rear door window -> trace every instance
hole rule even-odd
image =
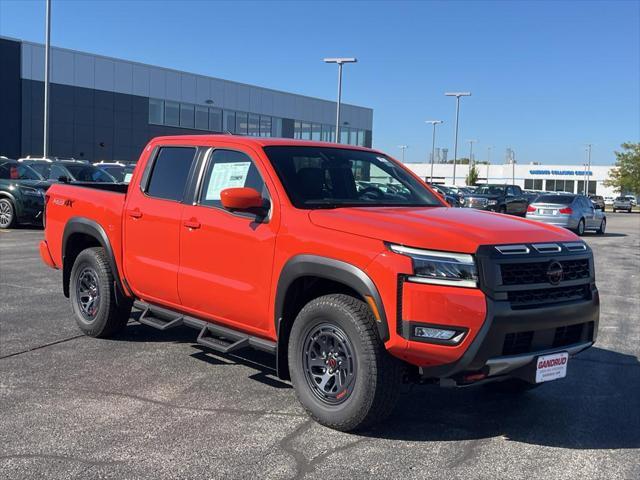
[[[194,162],[196,152],[196,148],[188,147],[161,147],[155,159],[146,188],[146,193],[150,196],[163,199],[177,201],[179,202],[183,200],[185,190],[189,175]]]

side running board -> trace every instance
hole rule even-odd
[[[249,347],[275,354],[278,346],[275,342],[258,337],[227,327],[186,315],[176,311],[141,301],[134,301],[134,308],[144,311],[138,320],[142,324],[164,331],[182,325],[197,329],[201,332],[195,341],[199,344],[215,351],[226,354],[234,351]]]

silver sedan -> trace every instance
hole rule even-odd
[[[526,218],[562,227],[572,230],[579,235],[583,235],[586,230],[594,230],[599,234],[603,234],[606,229],[606,216],[602,210],[587,197],[583,195],[561,194],[545,194],[538,197],[530,204],[527,210]]]

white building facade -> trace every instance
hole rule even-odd
[[[527,164],[477,164],[479,175],[478,184],[492,183],[497,184],[515,184],[524,189],[531,190],[561,191],[575,193],[583,193],[585,182],[588,178],[588,193],[606,196],[613,196],[618,195],[612,187],[607,187],[603,184],[610,176],[613,166],[596,166],[592,165],[588,171],[586,167],[581,165],[549,165]],[[454,166],[450,164],[433,164],[433,183],[437,184],[465,186],[467,176],[469,172],[469,165],[461,164],[456,165],[456,178],[454,183],[453,174]],[[431,164],[409,163],[405,165],[422,178],[431,181]]]

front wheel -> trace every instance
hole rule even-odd
[[[84,250],[77,257],[72,268],[70,282],[70,300],[77,324],[84,334],[93,337],[105,338],[113,335],[125,326],[129,318],[131,310],[131,302],[123,299],[119,305],[116,301],[116,294],[114,284],[114,277],[106,253],[103,248],[94,247]]]
[[[360,300],[344,294],[331,294],[312,300],[299,313],[293,325],[289,342],[288,356],[291,379],[299,401],[314,419],[325,426],[342,431],[349,431],[366,427],[385,418],[392,410],[397,398],[402,375],[402,363],[387,353],[378,335],[374,318],[368,306]]]
[[[11,200],[4,198],[0,199],[0,229],[8,229],[12,227],[15,223],[15,209]]]

